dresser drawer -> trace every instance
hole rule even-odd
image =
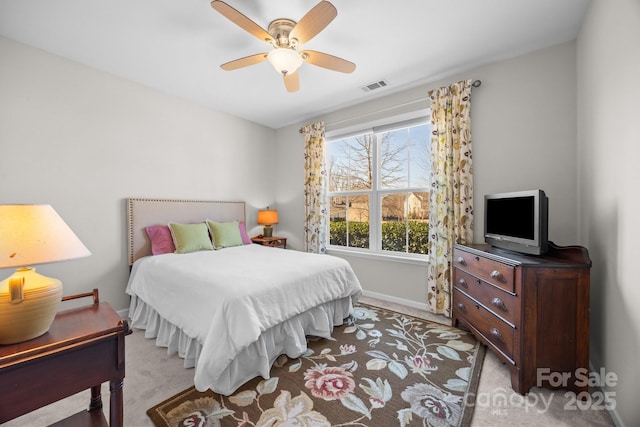
[[[510,292],[514,292],[514,283],[515,269],[513,266],[505,264],[467,252],[454,248],[453,258],[454,266],[468,272],[485,281],[506,290]]]
[[[506,292],[462,270],[454,268],[454,285],[481,303],[491,311],[504,319],[513,325],[517,325],[519,321],[519,299],[514,295]]]
[[[458,318],[465,319],[469,325],[474,327],[484,338],[501,352],[505,354],[509,359],[514,360],[513,352],[514,334],[514,329],[509,325],[484,308],[483,306],[455,288],[453,292],[454,312]]]

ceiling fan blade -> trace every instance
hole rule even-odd
[[[337,15],[337,10],[329,1],[321,1],[302,17],[291,31],[289,38],[292,39],[297,39],[299,44],[303,44],[305,43],[314,37],[328,25]]]
[[[256,64],[265,61],[267,58],[267,53],[259,53],[261,54],[256,54],[237,59],[223,64],[221,66],[222,69],[228,71],[234,70]]]
[[[350,73],[354,71],[356,67],[354,63],[332,55],[321,52],[310,50],[306,50],[302,52],[302,56],[305,61],[311,64],[328,69],[345,73]]]
[[[288,92],[297,92],[299,89],[299,75],[297,70],[293,73],[289,74],[285,74],[283,77],[285,86]]]
[[[265,30],[249,18],[223,1],[215,0],[211,2],[212,8],[245,30],[259,39],[268,43],[273,43],[275,42],[272,36]]]

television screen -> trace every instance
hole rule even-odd
[[[511,236],[526,239],[535,239],[535,204],[535,200],[534,196],[528,196],[524,197],[502,198],[487,199],[487,219],[486,232],[491,234]]]

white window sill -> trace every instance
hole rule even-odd
[[[351,249],[344,249],[339,247],[335,247],[327,247],[327,254],[334,255],[339,255],[350,256],[375,260],[379,260],[402,263],[417,265],[427,266],[429,258],[425,255],[405,256],[407,255],[397,255],[390,253],[370,252],[370,251]]]

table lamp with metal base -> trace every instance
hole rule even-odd
[[[258,219],[257,221],[259,225],[264,225],[263,232],[264,237],[273,237],[273,229],[272,225],[278,223],[278,210],[270,210],[267,206],[267,210],[260,210],[258,213]]]

